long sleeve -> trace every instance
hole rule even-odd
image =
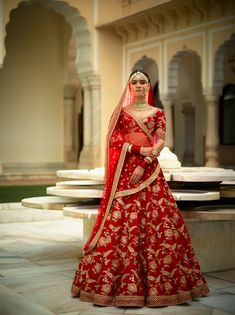
[[[156,136],[156,142],[159,139],[165,140],[166,128],[166,122],[165,115],[163,111],[159,111],[157,115],[157,119],[156,130],[155,134]]]

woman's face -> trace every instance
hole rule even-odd
[[[149,85],[145,78],[144,79],[141,75],[132,76],[132,77],[130,81],[130,88],[132,93],[135,99],[136,98],[143,98],[147,92],[148,90]]]

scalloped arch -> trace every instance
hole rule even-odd
[[[184,56],[191,54],[195,55],[196,57],[200,62],[201,65],[201,59],[197,52],[191,49],[186,49],[179,51],[172,57],[172,58],[169,65],[168,74],[168,91],[170,95],[175,95],[177,91],[178,83],[178,71],[180,64],[181,61]]]
[[[212,82],[213,86],[219,93],[220,94],[222,93],[224,78],[224,61],[225,55],[230,48],[234,48],[235,44],[235,33],[233,33],[228,40],[227,40],[222,44],[220,45],[215,54],[214,69],[213,81]]]
[[[136,69],[141,69],[146,72],[147,72],[150,78],[151,82],[153,86],[158,82],[159,77],[159,73],[158,66],[155,60],[145,55],[144,54],[141,58],[136,61],[132,67],[132,71],[134,71]]]
[[[90,60],[91,51],[90,36],[90,32],[89,32],[86,19],[82,16],[80,14],[79,10],[75,8],[70,5],[65,1],[51,0],[24,0],[19,2],[18,6],[14,10],[25,3],[40,3],[43,7],[47,7],[52,9],[56,12],[64,16],[65,20],[71,25],[73,32],[73,37],[75,38],[76,56],[75,61],[78,74],[82,76],[87,75],[93,73],[93,66]],[[12,10],[10,14],[9,21],[6,26],[6,33],[7,31],[8,25],[11,21],[11,16]]]

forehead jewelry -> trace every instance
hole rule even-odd
[[[146,80],[144,81],[148,82],[148,77],[143,73],[139,71],[138,71],[133,74],[132,75],[130,78],[130,81],[139,79]]]

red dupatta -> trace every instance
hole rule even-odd
[[[122,109],[133,102],[133,97],[131,92],[130,85],[129,80],[118,104],[115,109],[111,117],[109,124],[106,142],[106,150],[105,173],[105,186],[103,194],[99,208],[98,215],[90,236],[84,247],[84,251],[85,253],[93,249],[97,242],[104,226],[107,217],[115,195],[118,184],[119,178],[121,174],[122,168],[125,158],[129,144],[124,142],[121,148],[114,147],[110,146],[110,140],[114,132],[121,113]],[[149,87],[148,92],[146,95],[146,102],[150,105],[156,107],[153,94],[151,83],[149,83]]]

